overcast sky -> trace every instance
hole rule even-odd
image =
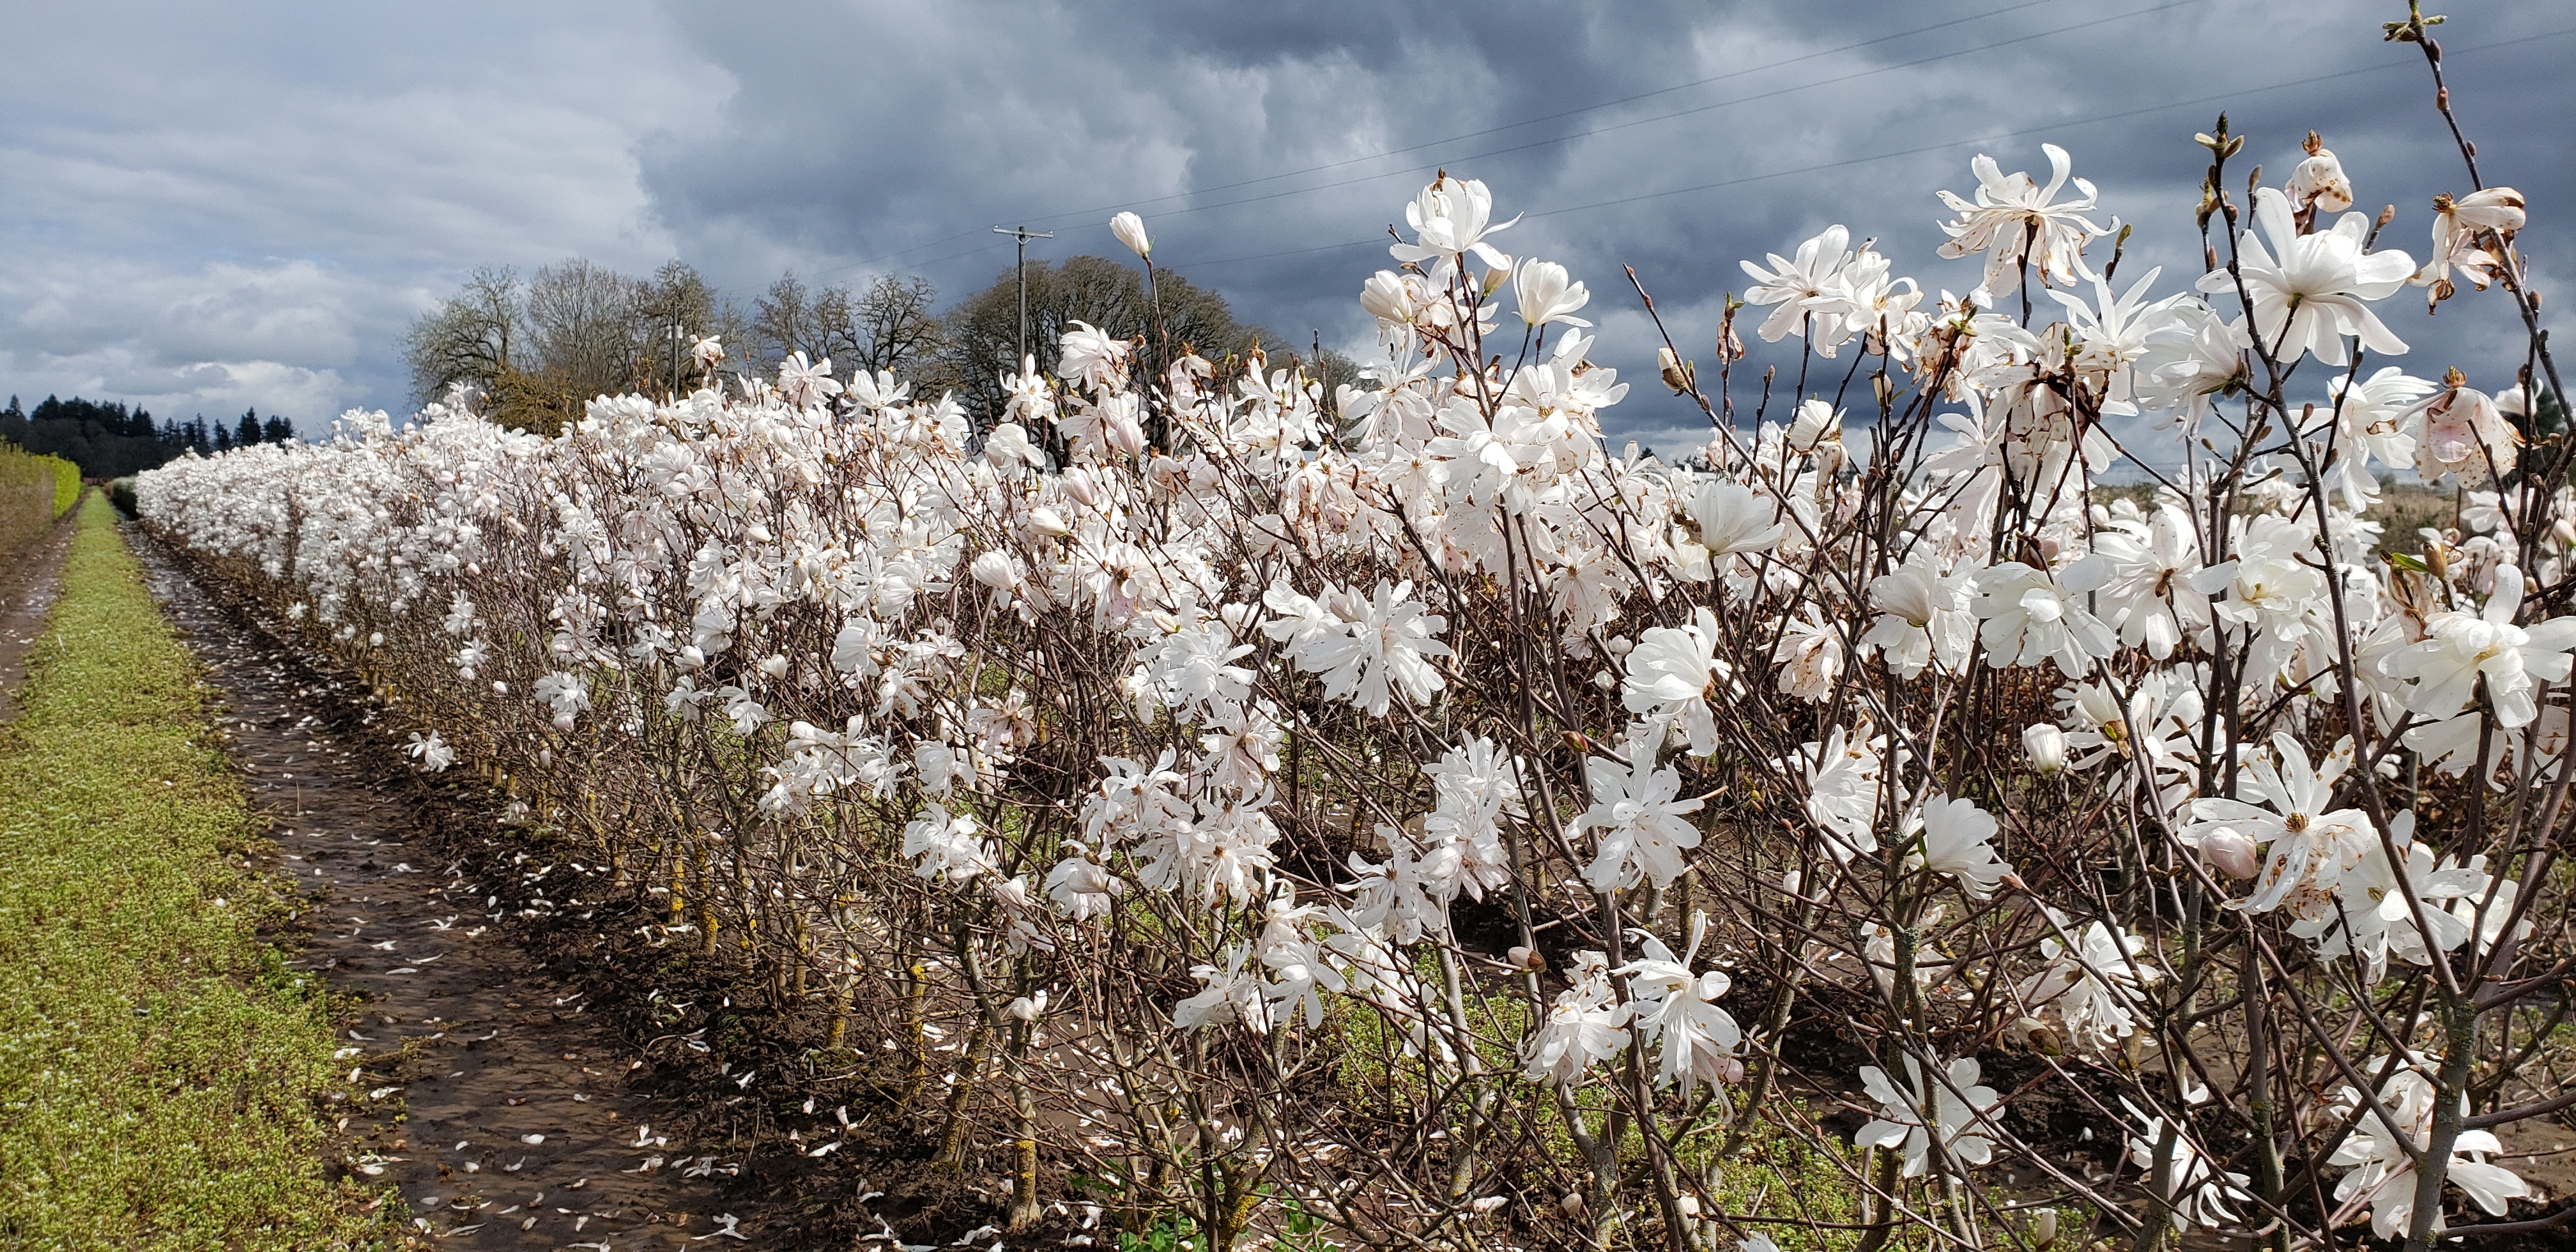
[[[1563,261],[1591,287],[1602,358],[1641,384],[1612,415],[1611,436],[1686,447],[1694,421],[1651,378],[1652,342],[1619,266],[1635,265],[1687,350],[1706,360],[1719,296],[1747,284],[1737,265],[1842,221],[1934,291],[1974,286],[1975,262],[1937,260],[1938,189],[1972,190],[1975,152],[2045,175],[2044,139],[2068,148],[2112,215],[2139,227],[2124,274],[2164,263],[2159,292],[2181,289],[2199,268],[2189,215],[2204,154],[2189,141],[2222,107],[2277,184],[2311,126],[2341,155],[2365,208],[2399,206],[2384,243],[2423,256],[2432,193],[2468,189],[2417,54],[2378,35],[2403,5],[2263,0],[1973,0],[1469,5],[1376,0],[1291,4],[1096,3],[490,4],[15,5],[0,96],[0,391],[134,400],[165,416],[282,412],[316,433],[342,408],[406,408],[400,332],[479,264],[534,267],[575,254],[637,273],[678,255],[746,298],[787,268],[829,284],[917,272],[954,298],[995,279],[1012,255],[996,224],[1056,231],[1032,255],[1118,254],[1104,222],[1122,206],[1146,216],[1161,260],[1225,294],[1247,320],[1359,351],[1371,342],[1355,293],[1386,257],[1384,230],[1436,166],[1490,183],[1502,215],[1527,215],[1495,243]],[[2576,4],[2459,0],[2444,36],[2457,108],[2490,180],[2526,192],[2537,283],[2554,295],[2570,272],[2562,208],[2576,191]],[[2465,297],[2429,321],[2412,292],[2382,306],[2422,375],[2454,363],[2501,387],[2519,340],[2500,299]]]

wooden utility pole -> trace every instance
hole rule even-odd
[[[1018,247],[1016,270],[1018,287],[1018,352],[1013,363],[1014,370],[1028,357],[1028,319],[1025,275],[1026,243],[1033,238],[1048,239],[1053,237],[1052,232],[1031,232],[1026,227],[1008,228],[995,226],[993,232],[1015,236]]]

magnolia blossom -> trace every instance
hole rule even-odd
[[[1679,1085],[1685,1098],[1698,1083],[1715,1087],[1741,1078],[1741,1064],[1734,1055],[1742,1040],[1741,1030],[1730,1014],[1716,1003],[1732,986],[1728,975],[1715,969],[1694,975],[1691,968],[1707,928],[1707,914],[1693,913],[1688,947],[1678,959],[1660,939],[1642,932],[1638,941],[1643,956],[1614,972],[1629,978],[1630,1018],[1643,1042],[1659,1046],[1656,1086]]]
[[[1990,664],[1997,668],[2031,665],[2051,659],[2066,676],[2079,679],[2090,672],[2096,659],[2111,656],[2116,646],[2115,634],[2083,606],[2081,594],[2102,588],[2111,571],[2103,560],[2079,561],[2058,578],[2018,562],[2005,562],[1977,574],[1975,614],[1983,621],[1980,633]]]
[[[1677,724],[1688,737],[1694,753],[1704,755],[1716,749],[1716,727],[1708,698],[1725,674],[1725,666],[1714,655],[1720,633],[1714,615],[1705,608],[1697,610],[1691,622],[1678,627],[1654,627],[1644,631],[1626,657],[1626,673],[1622,686],[1622,703],[1629,712]]]
[[[2318,135],[2312,130],[2306,140],[2306,156],[2294,169],[2286,187],[2286,193],[2296,210],[2341,213],[2352,208],[2354,200],[2353,188],[2338,159],[2332,151],[2323,147]]]
[[[2227,1202],[2252,1198],[2249,1175],[2225,1171],[2201,1151],[2178,1124],[2169,1131],[2163,1118],[2149,1115],[2123,1098],[2123,1107],[2141,1123],[2139,1131],[2127,1139],[2131,1163],[2146,1171],[2150,1185],[2161,1184],[2174,1230],[2187,1231],[2195,1227],[2214,1229],[2238,1220]]]
[[[1978,1084],[1982,1068],[1973,1057],[1950,1061],[1928,1084],[1921,1064],[1909,1054],[1904,1060],[1907,1081],[1901,1088],[1877,1065],[1859,1069],[1866,1094],[1879,1105],[1877,1116],[1857,1133],[1854,1145],[1895,1151],[1901,1156],[1903,1177],[1921,1177],[1936,1168],[1954,1177],[1962,1176],[1963,1167],[1985,1164],[1991,1157],[1991,1140],[1976,1131],[1976,1124],[2000,1099],[1995,1089]]]
[[[1410,598],[1414,586],[1409,580],[1392,586],[1382,580],[1370,599],[1337,592],[1335,610],[1292,592],[1275,589],[1264,601],[1276,612],[1290,612],[1292,617],[1265,623],[1262,628],[1272,639],[1288,641],[1290,657],[1300,669],[1321,675],[1327,698],[1346,700],[1373,716],[1384,716],[1398,693],[1411,704],[1427,704],[1446,684],[1446,679],[1426,658],[1452,656],[1450,648],[1435,637],[1447,628],[1447,620]]]
[[[2482,688],[2500,726],[2510,729],[2528,725],[2539,715],[2534,694],[2536,681],[2564,685],[2576,660],[2576,616],[2561,617],[2526,627],[2514,625],[2525,587],[2519,569],[2505,564],[2494,571],[2495,589],[2480,613],[2453,611],[2438,614],[2425,624],[2425,640],[2396,652],[2385,664],[2388,674],[2408,684],[2403,698],[2407,709],[2432,718],[2445,718],[2467,706]]]
[[[1453,178],[1443,174],[1430,184],[1405,208],[1407,221],[1417,234],[1418,243],[1391,244],[1389,252],[1399,262],[1439,261],[1438,281],[1471,252],[1493,270],[1509,269],[1511,260],[1484,239],[1518,222],[1518,218],[1498,224],[1491,222],[1492,194],[1481,180]]]
[[[1778,504],[1739,484],[1721,479],[1701,483],[1690,499],[1689,516],[1698,531],[1698,541],[1714,557],[1766,551],[1779,544],[1788,529]]]
[[[2449,385],[2424,406],[2421,429],[2415,440],[2415,468],[2429,482],[2454,474],[2469,484],[2509,474],[2517,467],[2523,436],[2505,417],[2496,401],[2484,393],[2465,386],[2455,371]]]
[[[805,353],[799,351],[790,354],[779,366],[779,390],[789,403],[800,406],[816,403],[843,390],[842,385],[832,376],[830,359],[809,363]]]
[[[1839,861],[1877,850],[1874,827],[1880,797],[1882,760],[1877,742],[1850,735],[1844,727],[1836,726],[1824,743],[1809,743],[1802,747],[1801,762],[1809,792],[1805,810],[1825,836],[1825,850]]]
[[[2049,183],[2041,186],[2024,171],[2005,176],[1991,157],[1980,153],[1971,163],[1980,183],[1973,203],[1945,190],[1940,200],[1960,216],[1942,227],[1951,238],[1938,249],[1943,257],[1958,258],[1982,252],[1989,254],[1982,284],[1988,292],[2009,292],[2020,285],[2023,265],[2034,264],[2045,282],[2068,286],[2076,280],[2078,255],[2087,240],[2110,232],[2082,215],[2094,209],[2097,195],[2089,180],[2072,179],[2080,198],[2056,203],[2056,192],[2069,181],[2071,159],[2065,150],[2053,144],[2041,145],[2053,171]]]
[[[2365,305],[2393,294],[2414,274],[2414,263],[2405,253],[2391,249],[2365,253],[2363,246],[2371,221],[2360,213],[2344,214],[2330,230],[2302,235],[2297,229],[2290,200],[2277,190],[2263,187],[2255,193],[2255,219],[2271,242],[2269,250],[2250,228],[2242,235],[2235,273],[2215,269],[2199,281],[2201,292],[2234,294],[2240,278],[2253,306],[2255,332],[2260,342],[2288,364],[2311,352],[2325,365],[2343,366],[2350,361],[2344,338],[2357,335],[2365,349],[2384,354],[2403,354],[2408,348]]]
[[[1110,220],[1110,229],[1114,237],[1122,244],[1141,257],[1149,257],[1151,244],[1141,217],[1132,211],[1121,211]]]
[[[943,806],[935,802],[926,804],[920,814],[904,828],[903,855],[916,860],[915,872],[922,878],[943,878],[952,882],[963,882],[996,869],[991,853],[976,837],[979,828],[971,813],[950,814]]]
[[[1235,1023],[1257,1033],[1267,1033],[1271,1024],[1270,1001],[1257,971],[1245,968],[1251,953],[1250,945],[1238,944],[1228,949],[1225,965],[1198,964],[1190,972],[1205,985],[1202,991],[1176,1004],[1172,1012],[1172,1023],[1183,1030]]]
[[[1530,327],[1560,324],[1576,327],[1589,327],[1593,323],[1573,315],[1588,303],[1589,294],[1583,282],[1571,281],[1565,268],[1557,263],[1532,258],[1523,261],[1514,272],[1513,284],[1520,317]]]
[[[2254,895],[2234,906],[2259,913],[2290,903],[2294,913],[2311,914],[2330,908],[2332,887],[2376,846],[2375,830],[2367,815],[2356,809],[2330,809],[2334,786],[2349,764],[2340,754],[2320,769],[2312,766],[2304,746],[2284,731],[2272,737],[2278,763],[2263,753],[2251,753],[2240,768],[2237,785],[2239,798],[2211,797],[2192,802],[2193,823],[2180,835],[2186,844],[2197,844],[2204,834],[2224,828],[2272,847]]]
[[[1078,844],[1068,844],[1068,855],[1049,872],[1044,885],[1045,891],[1074,922],[1082,922],[1107,913],[1126,886],[1122,880],[1085,858],[1085,848]]]
[[[2433,204],[2435,214],[2431,229],[2432,253],[2423,269],[2412,277],[2413,284],[2431,288],[2427,302],[2435,305],[2455,292],[2451,276],[2454,269],[2480,291],[2485,289],[2504,265],[2502,244],[2508,244],[2527,222],[2523,195],[2509,187],[2486,188],[2466,196],[2436,195]]]
[[[1877,648],[1899,677],[1911,680],[1935,663],[1944,672],[1954,672],[1968,660],[1976,637],[1976,619],[1970,607],[1974,584],[1974,571],[1942,575],[1938,559],[1927,547],[1918,547],[1897,571],[1877,577],[1869,584],[1870,604],[1880,613],[1860,642],[1864,650]]]
[[[1739,263],[1756,284],[1745,293],[1746,303],[1756,306],[1777,306],[1757,331],[1766,342],[1776,342],[1791,333],[1804,333],[1814,314],[1809,302],[1832,299],[1831,290],[1843,266],[1852,259],[1847,228],[1838,224],[1799,244],[1793,260],[1770,253],[1768,271],[1747,260]]]
[[[1600,757],[1589,758],[1585,769],[1594,802],[1575,821],[1573,830],[1594,832],[1597,853],[1583,876],[1595,892],[1605,893],[1630,887],[1643,880],[1665,888],[1686,868],[1680,854],[1700,845],[1700,832],[1682,817],[1701,808],[1700,798],[1678,799],[1679,777],[1675,771],[1654,769],[1650,758],[1640,752],[1641,740],[1632,736],[1628,741],[1632,764],[1625,765]]]
[[[404,751],[418,763],[417,767],[421,772],[432,773],[442,772],[457,760],[457,754],[451,746],[445,743],[435,730],[424,736],[416,731],[410,734]]]
[[[1610,983],[1607,959],[1600,951],[1577,952],[1570,988],[1558,994],[1525,1046],[1522,1069],[1529,1078],[1563,1088],[1578,1081],[1590,1066],[1616,1057],[1628,1045],[1630,1034],[1625,1028],[1631,1006],[1620,1004]]]
[[[2379,1091],[2379,1105],[2396,1120],[2393,1127],[2374,1112],[2362,1113],[2352,1133],[2325,1163],[2348,1170],[2333,1192],[2336,1200],[2369,1204],[2373,1234],[2388,1240],[2407,1232],[2414,1212],[2418,1181],[2413,1153],[2428,1148],[2439,1097],[2432,1083],[2413,1068],[2403,1068],[2389,1078]],[[2446,1181],[2491,1215],[2504,1215],[2510,1200],[2529,1194],[2528,1184],[2511,1171],[2485,1159],[2504,1150],[2491,1130],[2468,1129],[2457,1132],[2445,1170]],[[2357,1092],[2345,1087],[2342,1103],[2347,1110],[2362,1103]],[[2438,1233],[2446,1227],[2437,1213],[2432,1228]]]
[[[2152,957],[2148,939],[2099,920],[2084,929],[2077,944],[2071,946],[2054,937],[2040,940],[2040,957],[2048,963],[2041,973],[2022,983],[2014,992],[2029,1011],[2054,1015],[2062,1025],[2069,1049],[2086,1056],[2107,1057],[2138,1028],[2138,1012],[2144,1005],[2142,989],[2161,980],[2162,972],[2148,962]]]
[[[1909,859],[1934,873],[1953,878],[1971,899],[1986,899],[2012,868],[1995,854],[1990,842],[1998,831],[1998,820],[1967,799],[1954,799],[1935,794],[1925,801],[1916,820],[1921,845]]]

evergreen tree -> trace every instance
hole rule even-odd
[[[254,408],[246,411],[240,420],[234,433],[234,443],[238,446],[253,446],[263,441],[263,429]]]

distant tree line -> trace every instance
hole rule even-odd
[[[49,396],[29,412],[14,395],[0,412],[0,440],[40,455],[56,455],[76,463],[85,479],[114,479],[156,467],[190,450],[210,454],[257,443],[290,441],[296,438],[292,422],[279,416],[262,418],[252,408],[233,423],[196,416],[184,422],[156,418],[140,406],[130,409],[121,401],[104,402]]]
[[[861,286],[814,286],[790,271],[744,307],[715,290],[692,266],[675,259],[647,278],[630,277],[576,256],[525,277],[506,267],[477,270],[456,294],[411,324],[404,343],[416,401],[439,401],[460,383],[479,392],[482,411],[505,425],[550,433],[578,416],[589,398],[617,393],[682,394],[700,384],[689,350],[698,335],[723,340],[729,374],[767,374],[791,353],[831,360],[836,373],[891,371],[928,397],[953,392],[980,427],[989,424],[1005,399],[998,377],[1019,362],[1020,292],[1015,269],[943,312],[929,280],[883,274]],[[1136,265],[1081,255],[1058,264],[1032,260],[1027,269],[1028,344],[1043,366],[1053,366],[1053,345],[1071,321],[1084,321],[1125,337],[1150,337],[1155,303],[1170,343],[1214,360],[1260,347],[1280,367],[1314,356],[1312,340],[1290,339],[1237,320],[1222,297],[1158,268],[1151,302]],[[1350,361],[1327,350],[1322,369],[1331,384],[1354,381]]]

